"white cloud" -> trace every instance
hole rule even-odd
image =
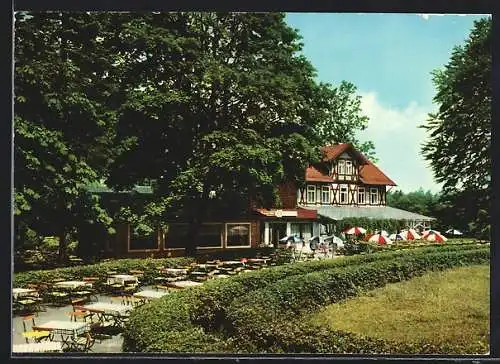
[[[416,190],[420,187],[437,193],[441,187],[433,181],[431,169],[420,154],[421,145],[427,136],[426,131],[417,127],[425,123],[428,117],[428,113],[432,111],[425,108],[414,101],[410,102],[403,108],[389,107],[380,103],[375,92],[361,93],[362,99],[361,107],[364,114],[369,117],[368,128],[358,134],[361,141],[370,140],[374,142],[376,154],[379,160],[377,164],[386,174],[398,184],[397,188],[407,192]]]
[[[467,16],[471,14],[415,14],[418,16],[424,19],[424,20],[428,20],[431,16]]]

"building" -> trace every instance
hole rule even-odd
[[[296,235],[306,240],[320,234],[336,232],[337,223],[347,218],[360,217],[388,220],[403,220],[407,227],[421,226],[429,227],[433,218],[386,206],[386,192],[397,184],[350,144],[340,144],[323,148],[323,160],[319,163],[308,167],[305,172],[305,186],[299,187],[292,183],[286,183],[278,187],[282,204],[280,208],[267,209],[252,207],[247,214],[223,218],[219,217],[205,223],[201,226],[199,251],[235,250],[266,245],[276,245],[279,239],[285,236]],[[185,241],[189,227],[188,223],[170,222],[167,231],[159,229],[148,238],[135,238],[132,233],[134,227],[128,226],[120,227],[112,249],[117,255],[134,256],[175,256],[183,254]]]

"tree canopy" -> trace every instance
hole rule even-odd
[[[365,128],[366,118],[359,115],[359,100],[351,83],[343,83],[337,87],[315,82],[315,69],[301,53],[300,35],[285,23],[283,14],[275,13],[67,13],[58,12],[36,13],[16,13],[15,52],[15,171],[16,221],[20,231],[57,234],[61,239],[61,249],[69,231],[88,229],[77,221],[109,226],[112,218],[138,222],[142,225],[159,224],[167,218],[185,217],[193,225],[193,242],[196,237],[196,229],[211,211],[225,212],[228,206],[243,213],[252,205],[270,206],[278,202],[277,186],[285,180],[303,184],[305,167],[319,158],[319,147],[328,142],[357,142],[354,137],[356,131]],[[155,198],[146,206],[125,206],[114,216],[107,215],[97,198],[88,195],[84,186],[102,181],[119,191],[147,181],[153,181]],[[37,219],[49,222],[47,230],[40,230]]]
[[[437,112],[429,114],[429,121],[423,126],[428,132],[429,136],[422,148],[423,155],[431,164],[436,181],[443,183],[443,193],[448,196],[450,201],[468,200],[470,204],[467,206],[468,214],[474,216],[476,229],[484,230],[488,224],[489,207],[491,190],[491,150],[492,48],[491,16],[475,22],[469,37],[465,44],[454,47],[450,60],[444,68],[433,72],[433,81],[437,91],[433,101],[440,107]]]

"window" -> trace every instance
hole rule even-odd
[[[198,247],[202,248],[215,247],[222,247],[222,241],[221,234],[222,224],[202,224],[199,232]]]
[[[169,249],[170,248],[184,248],[185,246],[184,242],[186,241],[188,232],[188,224],[170,224],[167,230],[165,242],[165,248]]]
[[[344,186],[340,187],[340,203],[344,204],[347,203],[347,193],[348,189],[347,186]]]
[[[159,242],[157,232],[157,230],[149,227],[130,227],[130,233],[129,250],[159,250]]]
[[[330,203],[330,191],[329,186],[322,186],[322,203],[326,204]]]
[[[346,173],[345,168],[345,160],[339,160],[338,163],[338,173],[340,174],[344,174]]]
[[[359,187],[358,190],[358,204],[364,204],[365,202],[365,188],[363,187]]]
[[[346,174],[347,174],[351,175],[352,173],[352,161],[346,161]]]
[[[313,185],[308,185],[307,188],[307,203],[314,203],[315,201],[315,186]]]
[[[375,188],[371,188],[370,191],[370,203],[373,204],[377,204],[378,202],[378,190]]]
[[[231,223],[226,225],[226,246],[229,247],[250,246],[250,223]]]

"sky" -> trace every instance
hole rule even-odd
[[[368,128],[358,133],[360,141],[370,140],[374,142],[376,155],[378,159],[377,166],[397,184],[395,188],[407,193],[423,188],[437,194],[442,186],[434,181],[430,165],[420,154],[421,145],[427,137],[425,130],[417,127],[428,120],[428,113],[435,111],[438,106],[432,102],[435,92],[431,72],[436,69],[441,69],[449,62],[453,46],[465,44],[475,21],[486,15],[423,14],[341,13],[288,13],[286,19],[289,26],[296,29],[302,37],[303,53],[317,70],[317,80],[337,85],[343,80],[353,83],[362,99],[362,113],[369,117]]]

